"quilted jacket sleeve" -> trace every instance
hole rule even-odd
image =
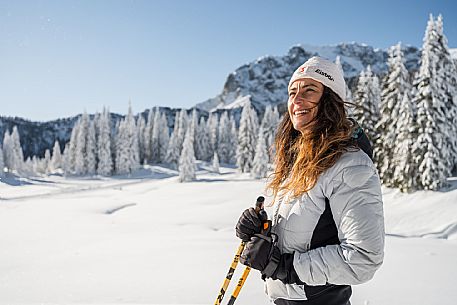
[[[294,267],[301,280],[309,285],[323,285],[327,283],[352,285],[364,283],[372,278],[375,272],[382,265],[384,253],[384,224],[382,198],[379,176],[374,166],[357,164],[343,168],[326,183],[328,187],[326,196],[328,197],[341,244],[317,248],[304,253],[294,253]]]

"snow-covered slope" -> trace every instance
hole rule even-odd
[[[239,175],[233,168],[221,168],[221,175],[209,172],[210,164],[200,164],[196,182],[179,184],[175,171],[161,167],[147,167],[129,176],[118,176],[110,178],[64,178],[57,176],[25,179],[9,176],[0,183],[0,304],[213,304],[239,242],[234,233],[234,226],[242,210],[253,205],[256,197],[264,192],[265,182],[250,179],[248,175]],[[411,305],[454,304],[457,297],[454,278],[457,271],[457,236],[455,228],[457,223],[457,181],[453,180],[451,189],[441,192],[418,192],[412,195],[402,194],[390,189],[383,189],[387,236],[385,262],[372,281],[362,285],[354,286],[353,305]],[[239,305],[253,305],[270,304],[263,291],[263,283],[257,271],[252,271],[237,301]],[[225,303],[243,269],[239,265],[226,298]]]
[[[287,96],[286,92],[289,79],[294,70],[311,56],[318,55],[333,60],[339,55],[346,79],[351,88],[360,71],[370,65],[376,74],[383,75],[387,70],[387,50],[375,49],[369,45],[354,43],[344,43],[333,46],[321,46],[299,45],[292,47],[285,56],[264,56],[250,63],[241,66],[228,76],[222,93],[211,99],[195,106],[208,111],[214,111],[218,109],[235,108],[234,102],[247,95],[251,95],[251,101],[257,109],[262,109],[269,104],[276,105],[282,103]],[[417,71],[420,53],[417,48],[409,46],[403,46],[405,57],[405,65],[409,71]]]

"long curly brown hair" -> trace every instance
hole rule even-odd
[[[292,198],[300,196],[314,187],[319,177],[324,171],[333,166],[343,153],[352,149],[357,150],[358,146],[352,138],[352,123],[347,117],[344,101],[330,89],[324,86],[324,91],[317,106],[317,114],[309,124],[307,131],[303,133],[298,131],[294,128],[288,113],[286,112],[277,130],[274,146],[276,150],[274,162],[275,168],[266,190],[273,190],[273,203],[279,195],[283,195],[291,190]]]

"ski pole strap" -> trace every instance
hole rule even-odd
[[[272,276],[278,267],[281,258],[281,254],[279,248],[274,245],[273,243],[272,248],[272,252],[271,257],[269,262],[265,268],[262,272],[262,277],[268,278]]]

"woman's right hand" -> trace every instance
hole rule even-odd
[[[261,232],[263,222],[267,220],[267,216],[266,211],[262,210],[257,214],[254,208],[249,208],[244,211],[238,221],[236,228],[236,234],[241,240],[245,242],[249,241],[252,236]]]

